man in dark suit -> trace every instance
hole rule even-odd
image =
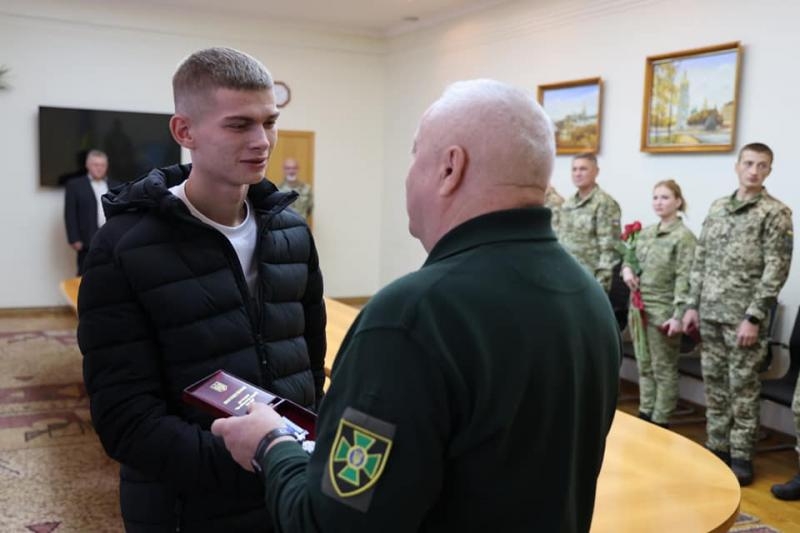
[[[68,242],[77,253],[78,276],[83,274],[83,264],[92,238],[98,229],[106,221],[100,198],[109,190],[109,184],[107,176],[108,164],[107,154],[99,150],[92,150],[87,154],[86,161],[87,175],[77,177],[70,180],[66,183],[64,215]]]

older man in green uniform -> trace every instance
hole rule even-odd
[[[263,469],[267,504],[280,531],[410,532],[415,531],[589,531],[596,484],[615,404],[621,347],[614,317],[602,288],[558,244],[550,226],[549,210],[541,207],[554,160],[553,131],[543,111],[528,94],[493,80],[476,80],[454,84],[424,115],[416,135],[406,187],[410,231],[430,254],[421,269],[390,284],[370,301],[349,331],[334,365],[330,390],[320,409],[316,449],[310,458],[289,437],[279,437],[281,420],[270,408],[258,406],[246,417],[216,421],[214,427],[242,467]]]
[[[729,463],[742,486],[750,484],[753,478],[752,455],[758,427],[760,384],[758,369],[766,354],[769,314],[788,275],[793,247],[792,214],[788,207],[768,194],[763,184],[771,170],[774,155],[769,147],[760,143],[752,143],[741,148],[735,168],[740,185],[734,194],[715,200],[704,222],[692,267],[689,307],[683,318],[684,330],[690,330],[699,326],[702,339],[701,359],[707,407],[707,447]]]
[[[596,155],[589,153],[575,155],[572,162],[572,180],[578,191],[572,196],[567,198],[559,211],[558,234],[561,243],[597,280],[608,293],[611,286],[613,269],[621,259],[617,251],[620,233],[620,222],[621,212],[617,202],[597,185],[596,181],[599,171]]]

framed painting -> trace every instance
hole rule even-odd
[[[739,79],[742,49],[739,41],[713,46],[647,57],[646,65],[641,141],[641,152],[726,152],[734,149],[735,141]]]
[[[598,153],[600,144],[600,134],[602,99],[602,80],[598,77],[543,85],[538,86],[538,101],[552,120],[555,128],[557,154],[574,154],[584,152]]]

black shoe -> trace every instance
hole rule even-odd
[[[651,422],[654,424],[660,427],[665,429],[669,429],[669,424],[666,422],[662,423],[656,422]]]
[[[641,411],[639,411],[638,416],[641,419],[650,422],[651,420],[651,415]]]
[[[777,498],[783,500],[796,500],[800,499],[800,474],[798,474],[784,484],[776,484],[771,487],[772,494]]]
[[[752,461],[748,459],[744,459],[732,458],[730,464],[731,468],[740,484],[743,487],[751,484],[753,480],[753,470]]]
[[[715,455],[722,461],[727,465],[730,466],[731,464],[731,457],[729,452],[725,452],[716,450],[710,448],[706,448],[710,451]]]

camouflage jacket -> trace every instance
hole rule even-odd
[[[653,321],[661,323],[670,318],[681,318],[685,310],[689,297],[689,279],[697,238],[678,218],[668,225],[655,224],[642,230],[635,242],[635,254],[642,272],[638,273],[640,288],[646,311]]]
[[[618,203],[598,186],[586,198],[581,199],[577,192],[566,200],[560,209],[558,236],[561,243],[597,280],[608,293],[611,283],[612,270],[620,259],[616,246],[620,235],[620,221],[621,213]]]
[[[293,191],[298,193],[298,198],[289,206],[307,220],[311,213],[313,208],[313,194],[310,186],[303,182],[299,187],[293,188],[284,181],[278,188],[280,192],[289,192]]]
[[[764,191],[746,202],[736,202],[735,194],[717,200],[713,203],[705,220],[695,254],[691,276],[690,307],[697,308],[702,319],[737,325],[747,313],[761,319],[766,318],[788,276],[793,248],[793,234],[791,209]]]
[[[546,190],[544,202],[544,206],[550,209],[552,214],[551,219],[551,224],[554,231],[558,232],[560,209],[565,199],[551,186]]]

